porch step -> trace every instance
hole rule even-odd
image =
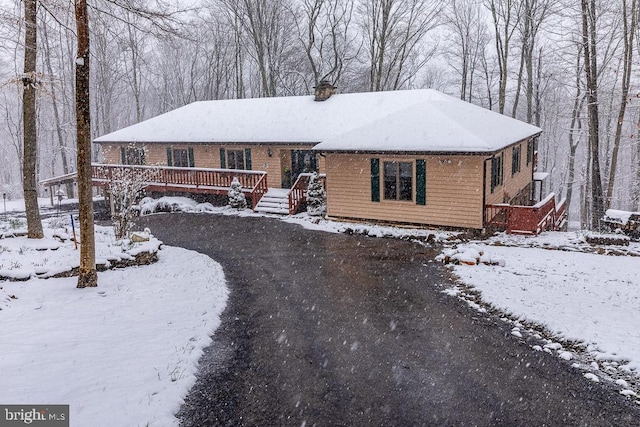
[[[289,202],[288,195],[289,191],[285,189],[269,189],[267,193],[262,197],[254,209],[254,211],[259,212],[276,214],[289,215]]]

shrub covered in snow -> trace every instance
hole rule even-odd
[[[242,187],[237,177],[234,177],[228,192],[229,204],[232,208],[240,209],[244,209],[247,205],[245,196],[242,192]]]
[[[314,173],[311,177],[309,182],[307,196],[307,213],[312,216],[321,216],[325,214],[326,210],[326,193],[317,173]]]
[[[120,239],[128,236],[131,230],[133,220],[138,214],[138,207],[137,202],[142,197],[144,189],[148,182],[154,181],[159,173],[157,169],[152,168],[148,168],[141,170],[135,170],[127,168],[114,168],[112,174],[108,189],[113,201],[114,211],[112,214],[115,236]]]

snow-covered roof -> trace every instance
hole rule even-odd
[[[310,96],[204,101],[196,102],[95,139],[97,143],[120,142],[154,143],[305,143],[314,144],[316,150],[329,151],[470,152],[493,152],[541,132],[539,128],[430,89],[416,90],[342,94],[334,95],[324,102],[317,102]]]

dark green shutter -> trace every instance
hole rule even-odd
[[[416,159],[416,205],[426,205],[426,161],[422,159]]]
[[[167,154],[167,165],[169,166],[173,166],[172,154],[172,150],[171,148],[167,148],[166,150]]]
[[[371,200],[373,202],[380,202],[380,160],[377,158],[371,158]]]
[[[224,148],[220,148],[220,167],[223,169],[227,168],[226,167],[226,155],[225,150]]]
[[[121,164],[126,164],[126,151],[125,147],[120,147],[121,160]]]
[[[497,186],[498,169],[497,164],[498,161],[495,155],[491,158],[491,192],[492,194]]]
[[[248,170],[252,170],[251,154],[251,150],[250,148],[246,148],[245,151],[245,169]]]
[[[141,163],[142,165],[146,165],[146,149],[143,147],[141,150]]]
[[[193,148],[192,147],[188,147],[188,161],[189,167],[195,167],[194,152]]]

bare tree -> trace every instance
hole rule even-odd
[[[609,177],[607,187],[605,203],[605,210],[610,207],[616,180],[616,176],[619,150],[627,104],[629,100],[630,81],[632,72],[635,30],[637,26],[638,13],[636,0],[631,0],[631,6],[629,10],[627,0],[622,0],[623,42],[624,40],[623,70],[621,86],[621,97],[617,120],[613,146],[610,163]]]
[[[599,229],[601,220],[604,213],[604,197],[601,178],[600,159],[599,117],[598,90],[597,41],[597,13],[595,0],[581,0],[582,24],[582,37],[587,97],[587,108],[589,120],[589,158],[591,197],[591,229]]]
[[[52,83],[50,88],[51,94],[51,102],[54,118],[55,130],[55,134],[57,141],[58,152],[59,152],[62,164],[62,170],[65,175],[71,172],[68,157],[68,149],[63,132],[63,125],[57,95],[56,83]],[[48,25],[42,25],[44,40],[44,60],[46,68],[48,74],[53,78],[54,74],[51,58],[52,54],[48,31]],[[71,198],[73,194],[73,184],[69,182],[66,186],[66,194]],[[52,156],[52,161],[55,161],[55,156]],[[59,81],[63,81],[62,77]]]
[[[490,10],[495,32],[495,41],[499,72],[498,107],[500,113],[503,114],[505,109],[507,84],[508,80],[510,51],[512,39],[521,18],[521,2],[517,0],[487,0],[487,6]]]
[[[440,14],[444,6],[444,2],[440,0],[361,0],[359,11],[365,44],[368,57],[369,79],[369,91],[394,90],[401,88],[421,70],[435,52],[435,47],[429,49],[423,44],[426,34],[440,24]]]
[[[576,56],[576,93],[571,115],[571,123],[569,131],[569,158],[567,186],[566,198],[567,212],[570,212],[571,203],[572,199],[575,180],[575,168],[576,152],[581,142],[582,128],[582,120],[581,113],[586,96],[582,92],[581,81],[580,76],[583,71],[580,58],[582,46],[578,44],[578,53]]]
[[[353,0],[336,1],[322,0],[304,0],[296,14],[296,23],[301,45],[309,66],[313,84],[317,84],[322,80],[329,80],[335,84],[338,84],[346,68],[358,55],[357,42],[350,28],[352,20],[354,5]]]
[[[523,77],[523,71],[526,71],[526,80],[525,93],[527,105],[526,120],[529,123],[533,123],[534,108],[534,89],[536,77],[534,73],[534,66],[536,61],[535,54],[537,50],[537,44],[541,27],[552,12],[553,0],[524,0],[522,4],[522,9],[521,13],[522,17],[519,22],[519,26],[521,38],[521,46],[520,65],[517,79],[515,95],[512,112],[512,117],[516,117]],[[542,55],[538,55],[538,62],[542,62]],[[539,65],[538,72],[542,69]]]
[[[43,231],[38,207],[36,170],[37,160],[37,138],[36,91],[41,83],[39,75],[36,70],[37,46],[37,5],[36,0],[25,0],[25,38],[24,73],[22,77],[23,89],[23,142],[24,146],[23,155],[23,188],[29,238],[43,238]]]
[[[482,8],[479,4],[462,0],[452,0],[449,5],[449,17],[446,21],[446,26],[452,34],[452,45],[445,53],[448,63],[456,70],[460,77],[460,98],[471,102],[474,88],[474,80],[476,69],[481,67],[480,62],[489,41],[487,27],[484,21],[485,17],[482,12]]]
[[[246,51],[257,69],[259,97],[271,97],[279,94],[279,84],[283,75],[283,65],[293,48],[294,42],[293,20],[287,0],[222,0],[228,15],[234,23],[237,18],[238,28],[243,30]]]

